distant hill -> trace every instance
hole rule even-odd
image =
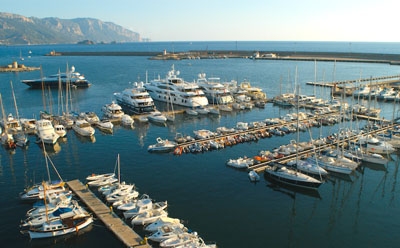
[[[52,17],[46,18],[27,17],[15,14],[0,12],[0,45],[31,44],[70,44],[85,41],[89,41],[94,43],[131,42],[141,41],[139,33],[131,31],[111,22],[104,22],[100,20],[91,18],[61,19]]]

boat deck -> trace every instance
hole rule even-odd
[[[107,228],[111,231],[128,247],[136,247],[147,248],[152,246],[145,244],[140,244],[143,238],[138,235],[134,230],[123,221],[90,190],[77,179],[76,180],[68,181],[67,184],[74,194],[82,200],[96,216],[99,219],[104,223]]]

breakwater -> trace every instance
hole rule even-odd
[[[237,58],[245,58],[275,60],[288,60],[311,61],[327,61],[350,62],[377,63],[386,63],[396,65],[400,64],[400,55],[396,54],[363,53],[322,52],[311,52],[275,51],[265,51],[233,50],[192,50],[185,52],[180,52],[168,53],[164,51],[160,52],[125,51],[120,52],[110,51],[90,52],[78,51],[80,52],[58,51],[54,51],[45,55],[50,56],[146,56],[154,60],[170,60],[193,59],[214,59]]]

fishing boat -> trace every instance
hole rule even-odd
[[[78,72],[75,71],[75,67],[73,65],[70,70],[64,73],[60,73],[37,79],[27,80],[21,80],[21,82],[31,87],[32,88],[40,88],[40,90],[43,86],[47,88],[50,87],[54,88],[58,88],[61,82],[62,86],[64,87],[68,84],[75,87],[80,88],[86,88],[90,86],[91,85],[89,81],[83,75]]]
[[[272,165],[267,165],[265,169],[265,174],[269,177],[281,183],[299,187],[304,188],[316,189],[317,188],[322,184],[322,182],[312,177],[290,168],[278,163],[272,163]]]
[[[76,233],[80,230],[85,228],[89,226],[93,221],[93,217],[89,214],[79,214],[73,211],[61,214],[60,214],[59,218],[47,221],[40,226],[36,227],[30,228],[28,232],[31,239],[47,238],[65,235],[71,233]]]

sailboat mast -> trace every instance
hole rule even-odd
[[[14,94],[13,84],[11,80],[10,83],[12,92],[13,100],[14,100],[14,104],[16,112],[16,117],[19,122],[19,114],[17,105],[16,101],[15,92]]]
[[[44,110],[45,111],[46,111],[46,107],[45,94],[45,90],[43,76],[42,65],[40,68],[42,83],[41,81],[42,91],[42,99]]]
[[[296,166],[298,162],[298,152],[299,136],[299,100],[300,90],[299,86],[297,82],[297,67],[296,65],[295,77],[295,81],[297,93],[297,127],[296,134],[297,132],[296,149]]]
[[[120,158],[119,153],[117,157],[118,165],[118,182],[121,183],[120,176]]]

